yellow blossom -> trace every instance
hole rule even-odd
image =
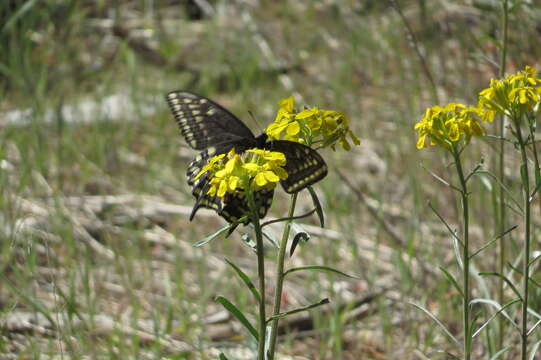
[[[352,149],[347,138],[356,145],[360,144],[359,140],[350,129],[348,119],[343,113],[332,110],[326,110],[315,107],[311,108],[307,108],[299,112],[295,112],[293,96],[279,101],[279,109],[275,121],[267,127],[266,132],[270,139],[280,139],[298,142],[311,146],[317,145],[321,147],[325,147],[329,146],[334,149],[337,142],[346,150]]]
[[[481,109],[454,103],[450,103],[443,107],[439,106],[434,106],[426,110],[425,115],[414,127],[418,132],[419,136],[417,144],[417,148],[421,149],[427,146],[427,139],[430,145],[438,145],[451,150],[453,144],[463,139],[467,144],[473,136],[482,136],[486,133],[480,123],[484,118],[484,113]]]
[[[228,193],[233,193],[249,191],[257,191],[263,189],[269,190],[273,189],[280,180],[286,179],[288,175],[284,168],[286,161],[285,154],[256,148],[248,150],[241,154],[237,154],[233,148],[227,155],[220,154],[208,160],[208,164],[204,166],[196,178],[200,177],[203,173],[208,173],[210,186],[207,192],[209,195],[223,197]]]
[[[495,114],[503,114],[513,118],[520,117],[523,113],[531,111],[541,103],[541,79],[537,75],[537,70],[527,65],[524,69],[515,74],[509,75],[502,79],[491,80],[489,88],[482,90],[479,94],[479,107],[484,110],[486,119],[492,121]]]

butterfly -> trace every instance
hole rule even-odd
[[[289,176],[280,183],[287,193],[295,193],[323,179],[327,173],[327,166],[321,156],[313,149],[300,143],[282,140],[269,140],[265,133],[255,137],[251,130],[240,120],[225,108],[205,97],[188,91],[172,91],[166,95],[166,99],[183,136],[191,148],[201,151],[190,164],[187,171],[188,184],[192,187],[192,194],[197,199],[189,219],[192,220],[199,208],[203,207],[213,209],[228,222],[237,222],[250,211],[247,202],[241,193],[233,195],[228,193],[223,197],[209,195],[210,179],[207,173],[195,179],[208,160],[215,155],[227,153],[234,148],[236,153],[241,153],[252,148],[264,149],[283,153],[286,158],[286,164],[284,168]],[[256,191],[254,197],[259,209],[260,219],[265,216],[272,202],[274,189]],[[250,219],[242,221],[246,224],[250,223]]]

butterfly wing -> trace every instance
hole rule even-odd
[[[308,146],[295,142],[280,140],[275,141],[271,141],[265,144],[265,148],[269,150],[285,153],[286,161],[285,169],[288,174],[288,178],[281,181],[282,186],[287,193],[295,193],[323,179],[327,174],[327,166],[325,162],[318,152]]]
[[[234,115],[218,104],[200,95],[185,91],[171,91],[166,97],[169,106],[175,118],[183,136],[191,147],[197,150],[202,150],[217,144],[238,141],[242,139],[254,139],[254,135],[248,127]]]
[[[226,153],[233,147],[238,154],[256,146],[255,140],[247,139],[243,139],[238,141],[219,144],[211,147],[198,154],[188,167],[187,173],[188,183],[192,188],[192,193],[196,199],[190,218],[191,221],[200,207],[213,209],[229,223],[237,221],[245,215],[249,213],[249,208],[246,199],[240,194],[228,194],[222,198],[217,196],[210,196],[207,192],[210,187],[210,179],[206,173],[196,179],[195,178],[200,171],[212,156],[219,154]],[[271,206],[274,190],[263,190],[255,192],[255,200],[260,210],[260,218],[264,217]],[[249,220],[244,222],[247,225],[250,221]]]

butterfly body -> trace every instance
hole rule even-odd
[[[191,92],[183,91],[172,91],[166,97],[169,106],[183,135],[190,147],[196,150],[202,150],[189,165],[187,172],[188,183],[192,188],[192,192],[196,200],[190,219],[192,219],[199,208],[204,207],[214,209],[229,222],[238,221],[249,209],[246,201],[241,194],[227,195],[223,197],[211,196],[207,193],[210,186],[209,174],[205,174],[195,179],[210,157],[220,154],[228,153],[233,147],[236,153],[242,153],[251,148],[256,148],[282,152],[286,158],[285,170],[288,174],[288,178],[280,182],[286,192],[295,193],[320,180],[327,175],[327,167],[324,161],[317,152],[309,147],[299,143],[281,140],[268,141],[268,136],[264,133],[256,137],[247,126],[234,115],[226,109],[209,99]],[[260,217],[264,217],[271,204],[274,190],[261,190],[254,193],[255,201],[259,203]]]

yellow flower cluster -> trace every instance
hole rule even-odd
[[[423,117],[414,127],[419,133],[419,138],[416,147],[420,149],[426,147],[427,137],[430,145],[438,145],[448,149],[452,149],[453,144],[462,139],[467,143],[474,136],[482,136],[485,132],[480,123],[480,119],[484,119],[484,112],[478,108],[470,107],[460,104],[451,103],[442,107],[438,106],[434,106],[428,109]]]
[[[537,70],[527,65],[524,70],[520,71],[516,74],[509,75],[505,78],[496,80],[492,79],[490,83],[490,87],[480,92],[479,97],[479,107],[485,110],[485,116],[487,120],[492,121],[496,113],[503,114],[513,118],[517,116],[520,117],[523,113],[531,111],[541,102],[541,79],[537,75]]]
[[[276,140],[282,139],[301,143],[310,146],[318,144],[322,147],[330,146],[334,150],[337,142],[346,150],[350,150],[351,147],[347,139],[348,136],[355,145],[359,145],[360,141],[355,136],[349,127],[349,123],[347,117],[343,113],[331,110],[323,110],[316,107],[310,108],[297,113],[294,107],[294,96],[279,101],[279,109],[275,121],[267,127],[265,131],[269,138]]]
[[[210,173],[210,187],[207,193],[212,196],[217,196],[222,197],[227,193],[232,193],[249,190],[273,189],[280,180],[286,179],[288,175],[284,168],[286,161],[285,155],[283,153],[254,148],[249,150],[242,154],[237,154],[234,149],[231,149],[228,154],[220,154],[213,157],[208,162],[194,178],[197,179],[206,173]]]

